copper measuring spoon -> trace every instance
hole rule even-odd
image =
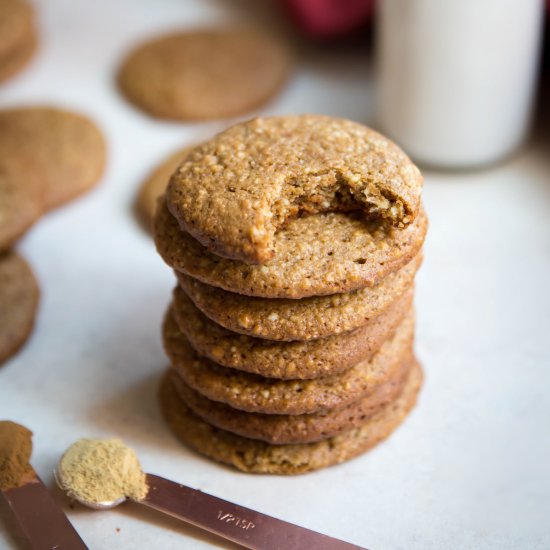
[[[321,550],[339,550],[364,549],[360,547],[264,514],[152,474],[146,474],[148,489],[147,495],[143,499],[134,501],[201,528],[250,549]],[[123,497],[111,502],[89,502],[75,497],[82,505],[99,510],[106,510],[122,504],[127,498]],[[62,490],[66,490],[58,469],[55,473],[56,481]]]

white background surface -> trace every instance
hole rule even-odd
[[[87,112],[101,125],[109,141],[110,163],[102,183],[90,194],[43,218],[17,246],[34,267],[43,292],[35,333],[23,351],[0,370],[0,418],[10,418],[34,430],[33,466],[50,486],[53,468],[63,450],[79,437],[120,436],[136,449],[147,470],[239,503],[372,549],[550,548],[550,440],[550,349],[550,177],[548,143],[536,143],[498,167],[466,174],[426,173],[425,200],[431,223],[424,264],[418,279],[418,326],[417,351],[427,375],[418,407],[393,437],[368,454],[347,464],[299,477],[247,476],[204,459],[182,447],[162,424],[156,402],[156,390],[165,361],[158,332],[174,279],[131,214],[134,193],[145,174],[170,152],[187,143],[207,137],[228,122],[188,125],[157,122],[134,109],[117,93],[112,76],[124,52],[142,38],[164,30],[243,17],[242,2],[217,0],[113,1],[44,0],[37,5],[42,33],[41,51],[26,72],[0,88],[0,107],[47,102]],[[317,112],[345,116],[366,122],[373,121],[373,84],[367,56],[327,51],[304,60],[284,93],[264,113]],[[63,495],[55,493],[90,548],[178,548],[231,547],[213,537],[130,503],[108,513],[68,508]],[[26,547],[4,503],[0,505],[0,548]]]

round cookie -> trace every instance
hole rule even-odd
[[[290,69],[290,57],[285,45],[261,29],[243,28],[228,28],[182,32],[161,37],[145,43],[132,52],[123,63],[118,76],[120,88],[129,100],[153,116],[178,120],[204,120],[229,117],[241,114],[264,104],[276,94],[287,80]]]
[[[196,351],[219,365],[257,374],[265,377],[283,379],[307,379],[332,375],[343,371],[362,361],[369,360],[393,333],[400,322],[411,307],[413,299],[413,289],[409,290],[383,313],[358,329],[338,335],[309,341],[278,342],[250,337],[232,332],[216,324],[203,315],[186,296],[182,289],[175,288],[171,312],[179,328]]]
[[[33,10],[30,4],[22,0],[0,0],[0,82],[6,79],[20,70],[32,56],[36,47],[36,36],[34,26]]]
[[[193,146],[189,146],[172,154],[157,167],[148,177],[141,186],[136,201],[136,208],[138,215],[145,227],[150,228],[152,227],[154,217],[159,197],[165,193],[170,177],[184,159]]]
[[[179,330],[174,320],[169,314],[166,318],[163,333],[164,347],[173,367],[189,386],[211,400],[225,403],[236,409],[267,414],[304,414],[326,411],[345,406],[358,400],[373,392],[375,388],[393,378],[398,371],[404,358],[411,354],[414,329],[414,321],[412,310],[397,329],[392,338],[386,341],[370,361],[361,362],[341,374],[309,380],[281,380],[268,378],[220,366],[196,354]]]
[[[242,471],[252,473],[291,474],[303,473],[343,462],[358,456],[389,436],[405,418],[414,405],[422,383],[422,370],[416,362],[400,396],[375,415],[359,426],[336,436],[314,443],[287,445],[271,445],[265,442],[242,437],[211,426],[192,413],[180,398],[169,376],[164,378],[159,393],[160,405],[165,419],[176,436],[184,443],[198,452],[220,462],[231,465]]]
[[[11,251],[0,255],[0,365],[16,353],[21,348],[28,338],[32,330],[39,300],[39,289],[35,278],[28,264],[19,256]]]
[[[100,131],[90,120],[78,114],[50,107],[30,107],[9,109],[0,111],[0,159],[14,157],[27,167],[21,174],[22,186],[27,173],[32,172],[39,175],[42,183],[42,202],[43,210],[49,210],[83,193],[97,183],[104,169],[106,153],[106,144]]]
[[[363,326],[386,310],[390,305],[413,285],[415,275],[422,261],[422,254],[418,255],[402,268],[386,277],[376,286],[347,293],[310,297],[299,300],[289,299],[274,299],[245,296],[207,285],[180,272],[175,272],[180,285],[201,311],[216,323],[234,332],[271,340],[307,340],[339,334]]]
[[[275,236],[292,218],[326,212],[360,212],[363,217],[385,222],[397,227],[407,226],[418,214],[423,179],[418,169],[394,143],[366,126],[347,120],[318,115],[296,115],[254,119],[231,127],[210,140],[193,149],[171,178],[167,193],[167,206],[182,227],[210,251],[220,256],[249,263],[266,263],[277,254]]]
[[[373,393],[358,401],[336,411],[299,415],[278,415],[243,412],[221,403],[210,400],[188,387],[178,375],[173,378],[173,382],[180,397],[196,415],[209,424],[226,431],[248,438],[261,440],[273,444],[309,443],[324,439],[356,427],[375,414],[388,403],[396,399],[403,390],[413,358],[409,358],[403,364],[396,377],[377,387]]]
[[[343,293],[378,284],[383,278],[407,264],[417,255],[423,243],[427,228],[427,219],[423,212],[406,228],[398,229],[375,223],[369,223],[352,215],[343,213],[328,213],[297,218],[290,221],[285,229],[277,233],[275,240],[275,258],[264,265],[253,265],[238,261],[225,259],[208,252],[198,241],[182,230],[165,205],[160,205],[155,217],[154,228],[155,242],[159,253],[167,264],[207,284],[242,294],[270,298],[302,298],[310,296]]]
[[[38,175],[31,171],[27,171],[24,178],[20,177],[25,167],[16,159],[2,158],[0,153],[0,252],[8,249],[39,218],[43,211],[42,202],[42,188]]]

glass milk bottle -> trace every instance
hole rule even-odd
[[[378,121],[381,131],[394,139],[418,162],[427,165],[452,168],[467,168],[491,163],[514,151],[524,140],[529,129],[538,66],[543,14],[543,0],[382,0],[378,5],[377,50],[378,60]]]

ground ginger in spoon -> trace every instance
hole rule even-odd
[[[80,439],[71,446],[63,455],[58,466],[57,474],[59,483],[69,496],[77,500],[95,504],[109,503],[126,498],[130,498],[134,500],[142,500],[147,494],[148,489],[145,476],[135,452],[118,439],[97,440],[93,439]]]
[[[336,549],[361,549],[356,546],[287,522],[152,474],[144,474],[135,453],[118,439],[100,440],[81,439],[71,446],[62,457],[58,465],[56,476],[59,486],[71,496],[86,506],[96,509],[111,509],[129,498],[143,505],[204,529],[247,548],[291,548],[310,549],[327,548]]]

